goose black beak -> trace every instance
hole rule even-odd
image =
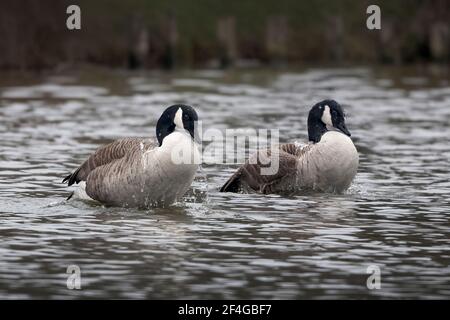
[[[337,129],[341,131],[341,132],[350,137],[351,135],[351,134],[348,130],[344,122],[343,122],[337,126]]]

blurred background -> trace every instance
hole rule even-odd
[[[445,0],[429,0],[365,1],[345,0],[337,1],[315,0],[306,1],[292,0],[242,0],[238,1],[206,0],[189,1],[181,0],[96,0],[55,0],[35,1],[19,0],[0,2],[0,68],[27,70],[58,69],[84,64],[91,64],[132,69],[143,68],[217,68],[268,65],[277,66],[313,64],[317,65],[378,64],[406,65],[431,62],[448,65],[450,54],[450,2]],[[366,25],[366,9],[371,3],[381,6],[382,30],[367,30]],[[81,30],[70,31],[66,27],[66,7],[75,3],[81,7]]]

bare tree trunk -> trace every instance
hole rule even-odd
[[[219,19],[217,26],[217,36],[219,41],[220,51],[220,63],[223,68],[228,67],[234,64],[237,57],[236,31],[235,26],[235,17],[229,16]]]
[[[288,19],[284,16],[274,16],[268,18],[266,25],[266,50],[268,58],[271,63],[280,64],[284,63],[286,60],[288,52],[288,44],[289,32]]]

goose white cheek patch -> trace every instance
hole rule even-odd
[[[182,122],[183,110],[180,108],[179,108],[175,115],[174,120],[174,122],[177,128],[182,129],[184,129],[183,120]]]
[[[327,127],[333,127],[331,115],[329,106],[327,105],[326,105],[322,115],[321,120]]]

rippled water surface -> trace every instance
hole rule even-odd
[[[376,74],[367,69],[329,70],[319,69],[293,73],[253,71],[234,72],[204,71],[170,74],[91,71],[69,76],[42,76],[36,79],[7,78],[0,88],[0,298],[315,298],[450,298],[450,166],[450,91],[448,80]],[[218,189],[237,166],[205,164],[183,202],[166,209],[138,210],[106,207],[78,201],[64,202],[69,191],[60,183],[62,178],[76,167],[99,145],[120,137],[154,135],[154,125],[165,107],[179,101],[196,106],[204,128],[279,128],[282,142],[306,140],[306,117],[311,105],[324,98],[334,98],[343,105],[347,114],[347,124],[360,154],[359,172],[350,190],[344,195],[316,194],[290,197],[219,193]],[[66,289],[68,265],[81,267],[81,290]],[[379,266],[381,273],[381,289],[369,290],[366,285],[369,265]]]

